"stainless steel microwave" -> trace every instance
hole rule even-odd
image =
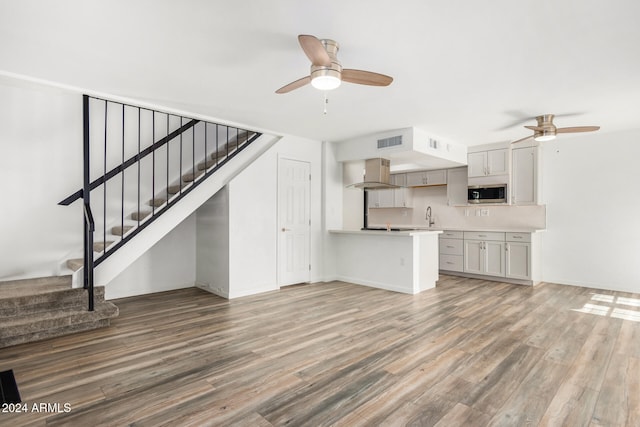
[[[507,184],[498,184],[496,185],[482,185],[468,186],[468,203],[472,204],[489,203],[507,203]]]

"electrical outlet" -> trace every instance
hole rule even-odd
[[[489,210],[487,209],[481,209],[481,216],[489,216]]]

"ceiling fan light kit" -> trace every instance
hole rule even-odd
[[[388,86],[393,81],[392,77],[377,73],[367,71],[352,69],[343,69],[341,64],[337,58],[337,53],[339,49],[339,45],[336,41],[328,39],[319,39],[311,35],[299,35],[298,38],[300,45],[311,62],[310,75],[297,80],[282,87],[275,92],[278,94],[284,94],[310,83],[313,87],[323,91],[327,91],[335,89],[340,86],[342,81],[357,84],[376,86]]]
[[[523,126],[526,128],[534,131],[534,134],[512,142],[512,144],[525,141],[533,138],[536,142],[543,142],[555,139],[558,133],[566,133],[589,132],[600,130],[600,126],[586,126],[572,127],[558,128],[553,124],[554,114],[547,114],[535,117],[537,124],[536,126]]]

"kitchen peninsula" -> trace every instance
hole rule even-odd
[[[433,230],[408,229],[392,231],[380,230],[329,230],[333,237],[340,242],[335,247],[337,279],[357,284],[410,294],[415,294],[435,287],[438,276],[439,261],[438,236],[443,231]]]

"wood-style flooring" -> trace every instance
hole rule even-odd
[[[290,287],[274,292],[228,301],[195,288],[118,300],[120,315],[109,328],[0,350],[0,370],[13,369],[28,413],[0,413],[0,425],[143,426],[281,426],[404,426],[640,426],[640,295],[550,284],[531,287],[443,276],[435,289],[413,296],[337,282]]]

